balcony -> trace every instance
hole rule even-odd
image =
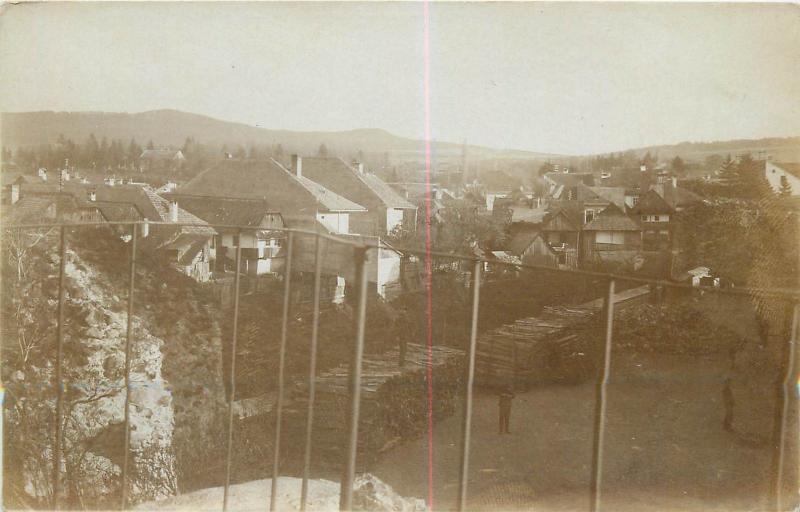
[[[294,476],[303,481],[297,496],[302,510],[308,502],[308,480],[338,474],[340,509],[353,510],[356,475],[371,472],[398,488],[435,502],[435,508],[472,509],[486,504],[548,508],[616,510],[634,495],[663,507],[702,503],[782,510],[796,505],[797,448],[796,345],[800,309],[797,290],[758,290],[703,287],[603,273],[511,263],[516,277],[492,279],[482,273],[486,259],[402,249],[418,258],[423,289],[405,289],[394,303],[369,292],[370,264],[378,258],[379,245],[367,240],[285,229],[286,258],[279,288],[250,298],[242,295],[242,248],[236,250],[232,304],[220,310],[224,335],[225,406],[221,452],[208,486],[221,486],[220,509],[229,510],[232,487],[244,481],[268,477],[270,509],[275,509],[283,477]],[[86,235],[111,238],[128,257],[115,263],[125,272],[103,278],[126,283],[127,296],[107,296],[109,313],[125,320],[124,357],[118,364],[120,399],[113,402],[122,421],[123,440],[118,452],[118,506],[131,507],[142,485],[132,440],[143,435],[138,423],[140,390],[135,381],[142,344],[140,319],[165,305],[173,284],[155,288],[138,266],[151,265],[136,222],[116,225],[68,224],[3,227],[7,234],[48,233],[37,243],[52,244],[56,274],[45,279],[53,286],[53,376],[39,381],[54,398],[39,404],[49,416],[63,420],[72,414],[77,393],[70,369],[75,360],[75,322],[67,317],[75,306],[75,257]],[[70,421],[51,421],[54,443],[40,450],[48,460],[60,462],[49,478],[51,507],[73,506],[84,491],[66,485],[74,442],[66,434]],[[323,275],[330,270],[348,276],[346,313],[352,318],[351,330],[333,331],[327,314],[335,307],[321,303]],[[398,428],[401,439],[390,445],[374,423],[397,407],[408,407],[415,421]],[[510,435],[496,433],[497,392],[511,385],[515,394]],[[251,330],[263,318],[274,318],[278,329]],[[761,362],[757,372],[746,371],[750,360]],[[328,253],[348,268],[332,268]],[[190,380],[201,378],[196,368],[186,368]],[[390,388],[398,378],[411,387]],[[88,399],[94,391],[83,389],[78,396]],[[269,351],[255,354],[257,346],[270,345]],[[129,242],[118,241],[120,231],[129,235]],[[260,398],[245,403],[244,392]],[[389,401],[399,396],[413,405]],[[193,326],[201,335],[208,326]],[[753,326],[767,323],[764,333]],[[738,441],[745,448],[729,450]]]

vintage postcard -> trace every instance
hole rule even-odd
[[[543,512],[800,511],[800,355],[800,6],[787,3],[513,2],[8,2],[0,5],[0,380],[3,510],[539,511]]]

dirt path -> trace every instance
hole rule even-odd
[[[669,356],[629,356],[615,359],[609,403],[603,509],[619,511],[676,510],[765,510],[770,456],[768,449],[746,446],[722,429],[721,385],[726,362],[721,359]],[[512,435],[497,435],[497,398],[492,395],[480,394],[476,397],[469,481],[469,508],[511,509],[516,507],[540,510],[588,510],[594,395],[593,384],[574,386],[547,386],[516,395],[511,418]],[[394,449],[372,471],[403,495],[427,497],[427,439],[420,439]],[[459,463],[460,412],[435,426],[434,506],[438,511],[454,507]]]

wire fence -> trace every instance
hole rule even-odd
[[[467,320],[449,328],[466,335],[462,396],[461,437],[459,441],[457,510],[469,509],[468,490],[478,341],[482,326],[484,279],[513,281],[520,272],[537,272],[536,276],[551,275],[555,280],[571,277],[581,279],[588,296],[602,296],[603,340],[598,360],[594,404],[590,492],[592,512],[603,509],[604,469],[607,465],[606,441],[609,388],[614,352],[615,292],[640,286],[697,296],[701,294],[723,297],[760,297],[785,302],[792,308],[791,337],[785,347],[782,378],[779,384],[773,452],[772,508],[783,511],[786,505],[785,482],[791,447],[791,407],[799,372],[796,360],[800,296],[795,289],[724,289],[576,269],[562,269],[431,251],[395,248],[405,258],[415,258],[426,263],[425,269],[435,268],[429,263],[435,258],[439,268],[463,269],[463,285],[467,291],[460,304],[467,313]],[[280,340],[277,363],[271,492],[268,508],[276,511],[285,421],[287,348],[293,303],[311,304],[311,329],[308,352],[307,395],[302,457],[300,509],[305,511],[308,500],[319,371],[318,360],[323,275],[330,275],[335,269],[326,268],[329,247],[346,247],[353,251],[348,281],[354,283],[354,325],[348,374],[346,441],[342,455],[340,510],[353,510],[363,384],[362,373],[367,326],[372,270],[367,266],[378,258],[386,246],[367,238],[344,237],[297,229],[276,229],[285,240]],[[64,416],[64,396],[65,276],[69,233],[74,230],[114,226],[129,233],[127,320],[124,355],[124,457],[121,469],[121,508],[130,507],[131,449],[130,413],[131,405],[131,368],[134,339],[133,319],[140,305],[136,300],[136,280],[142,222],[87,224],[48,224],[5,226],[4,230],[28,230],[57,229],[59,234],[59,259],[57,333],[57,347],[55,363],[56,401],[55,418]],[[230,359],[227,392],[226,438],[223,510],[229,509],[235,425],[234,407],[237,383],[237,338],[240,314],[242,247],[238,243],[235,249],[233,301],[230,317]],[[52,490],[54,510],[62,507],[63,421],[54,421]],[[299,266],[313,276],[310,296],[293,302],[295,265],[301,264],[303,257],[308,264]],[[429,297],[433,281],[432,271],[422,271],[420,287],[413,293]],[[242,234],[259,230],[251,226],[211,225],[215,229]],[[447,331],[446,317],[442,326],[434,325],[429,308],[426,330],[428,344],[435,328],[437,333]],[[196,227],[190,224],[148,222],[149,226]],[[520,297],[511,297],[503,307],[510,307]],[[433,372],[430,359],[426,370]]]

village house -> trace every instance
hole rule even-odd
[[[648,190],[640,199],[629,211],[634,216],[639,219],[643,231],[642,240],[642,247],[644,251],[660,251],[672,249],[674,210],[655,190]]]
[[[692,192],[677,185],[677,179],[673,177],[669,180],[654,185],[640,197],[634,206],[628,209],[629,213],[639,220],[643,230],[643,251],[670,251],[676,249],[674,232],[676,225],[676,215],[680,212],[702,202],[702,198]]]
[[[176,201],[170,201],[157,194],[150,186],[127,185],[118,186],[99,186],[88,190],[89,200],[122,221],[142,221],[140,228],[140,247],[173,268],[200,282],[208,282],[212,276],[214,243],[216,232],[204,221],[180,207]],[[192,224],[171,226],[170,224]]]
[[[281,231],[285,226],[281,214],[267,205],[264,200],[224,198],[209,196],[196,196],[180,194],[165,194],[165,198],[178,203],[184,209],[215,227],[217,233],[214,245],[215,271],[222,271],[235,268],[236,247],[241,245],[241,272],[252,277],[281,272],[286,252],[280,252],[285,244],[285,234]],[[259,229],[243,230],[224,226],[248,226]]]
[[[350,235],[350,214],[366,212],[366,208],[345,198],[303,175],[302,160],[295,159],[291,169],[274,160],[241,160],[227,159],[210,169],[201,173],[175,192],[180,195],[211,196],[225,198],[252,199],[266,202],[275,212],[279,212],[286,227],[337,235]],[[339,301],[344,297],[346,283],[355,278],[352,250],[342,250],[326,244],[323,262],[323,293]],[[298,272],[310,273],[314,271],[315,239],[311,236],[296,236],[294,245],[293,269]]]
[[[40,176],[17,175],[16,177],[9,176],[3,186],[3,205],[10,207],[5,211],[18,223],[22,217],[28,220],[24,222],[52,222],[56,221],[73,223],[86,222],[102,222],[108,220],[97,206],[87,201],[82,195],[74,192],[79,188],[76,183],[58,182],[48,182]]]
[[[253,199],[265,201],[275,211],[280,212],[286,226],[312,230],[319,229],[329,233],[346,234],[350,233],[350,214],[367,211],[364,207],[349,200],[304,176],[302,172],[302,166],[294,165],[295,169],[288,169],[273,159],[265,160],[238,160],[228,159],[203,172],[176,190],[176,194],[243,199]]]
[[[625,214],[626,213],[615,204],[611,203],[583,227],[584,241],[582,248],[582,259],[587,262],[597,261],[605,262],[632,263],[635,258],[642,248],[642,230],[638,223]]]
[[[568,254],[563,251],[556,251],[546,240],[541,232],[518,232],[507,244],[504,253],[513,258],[524,264],[554,267],[568,267],[566,259]]]
[[[781,192],[782,187],[789,186],[791,196],[800,196],[800,163],[782,163],[765,161],[765,176],[770,186],[775,193]]]
[[[417,207],[401,196],[375,174],[367,171],[363,163],[356,162],[351,166],[339,157],[302,157],[294,155],[292,162],[293,171],[323,186],[327,189],[366,208],[366,211],[353,213],[350,217],[350,232],[370,236],[381,236],[391,233],[394,228],[402,226],[409,230],[414,230],[416,225]]]

